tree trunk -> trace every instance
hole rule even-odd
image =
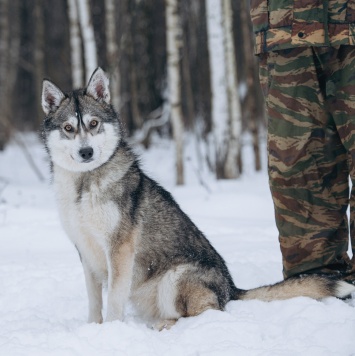
[[[248,117],[249,129],[252,134],[255,164],[255,171],[261,171],[261,164],[259,140],[259,129],[258,120],[260,115],[258,110],[258,106],[262,106],[262,100],[257,101],[260,96],[261,98],[261,93],[257,89],[255,56],[254,57],[252,42],[253,35],[251,29],[250,19],[247,8],[247,0],[241,0],[240,7],[241,5],[241,11],[240,16],[242,27],[242,33],[244,52],[244,59],[246,67],[247,94],[246,101],[246,109],[248,113]]]
[[[13,106],[13,102],[17,100],[16,89],[16,82],[19,65],[20,45],[20,37],[21,39],[20,31],[21,27],[20,18],[20,5],[19,0],[12,0],[10,1],[6,0],[8,8],[7,19],[8,33],[10,33],[7,51],[8,56],[0,56],[6,58],[8,62],[6,76],[6,87],[5,96],[0,98],[0,101],[5,100],[7,101],[0,105],[4,120],[3,127],[0,127],[0,136],[6,137],[5,138],[4,144],[9,140],[14,126],[10,120],[12,116]],[[3,33],[2,28],[0,31],[0,38]]]
[[[242,124],[241,109],[238,90],[237,69],[235,57],[235,53],[233,33],[233,15],[232,11],[231,0],[224,0],[222,3],[224,31],[224,47],[226,64],[225,68],[226,72],[225,75],[227,87],[228,114],[229,128],[229,137],[224,167],[224,178],[231,179],[239,177],[239,165],[241,161],[241,147],[240,142],[242,131]]]
[[[80,32],[80,28],[78,12],[78,7],[77,0],[68,0],[68,14],[70,22],[70,39],[71,57],[72,79],[74,88],[81,88],[84,84],[84,79],[82,67],[83,66],[82,49],[82,44]]]
[[[1,52],[0,61],[0,100],[2,112],[4,107],[3,104],[6,103],[6,94],[7,92],[6,81],[5,79],[7,74],[9,58],[8,59],[9,41],[9,32],[8,9],[8,0],[0,0],[0,54]]]
[[[224,167],[228,141],[229,137],[228,116],[228,102],[227,97],[225,76],[226,72],[226,64],[224,46],[224,33],[222,23],[222,8],[220,0],[206,0],[206,9],[209,53],[210,62],[211,82],[212,132],[211,131],[214,157],[209,157],[211,164],[214,168],[217,179],[224,178]]]
[[[98,65],[97,59],[96,44],[95,40],[93,27],[92,22],[90,18],[91,17],[90,8],[87,0],[77,0],[78,8],[79,19],[83,41],[84,52],[85,64],[85,82],[88,82],[92,74]]]
[[[105,0],[105,8],[106,30],[107,52],[108,71],[110,76],[110,84],[112,96],[112,103],[116,110],[120,111],[120,83],[119,60],[119,56],[117,40],[116,34],[117,32],[116,20],[115,17],[116,11],[115,0]]]
[[[209,52],[210,58],[211,84],[212,100],[212,138],[215,152],[214,167],[217,179],[233,179],[239,176],[241,168],[241,148],[240,141],[242,129],[241,111],[238,92],[237,70],[235,56],[235,51],[233,37],[232,14],[232,9],[230,0],[225,0],[222,2],[218,0],[206,0],[206,8]]]
[[[129,46],[129,51],[131,60],[129,77],[130,83],[130,99],[132,118],[133,123],[136,130],[141,128],[142,124],[142,120],[141,115],[139,108],[138,101],[138,79],[137,72],[139,69],[138,64],[135,60],[134,55],[133,40],[130,34],[131,40]]]
[[[42,111],[41,104],[41,100],[42,82],[45,75],[44,70],[44,27],[43,4],[43,0],[35,0],[34,8],[35,28],[35,37],[34,60],[34,66],[35,72],[34,74],[36,86],[36,92],[37,112],[38,114],[34,121],[36,126],[39,127],[42,121],[42,117],[40,114]]]
[[[6,80],[9,62],[9,32],[8,9],[8,0],[0,0],[0,64],[0,106],[1,110],[0,117],[0,151],[3,150],[8,140],[7,114],[9,111],[8,95],[8,91],[7,80]]]
[[[183,87],[183,91],[185,91],[186,111],[187,122],[188,128],[194,127],[195,119],[196,116],[194,102],[194,97],[192,88],[192,84],[190,70],[189,55],[187,45],[186,33],[184,39],[183,51],[182,62],[182,67]]]
[[[171,107],[171,119],[176,152],[176,183],[180,185],[184,184],[183,148],[183,133],[184,129],[183,125],[181,103],[181,87],[180,64],[181,32],[181,25],[178,10],[178,0],[166,0],[166,14],[167,36],[167,63],[169,94],[169,99]]]

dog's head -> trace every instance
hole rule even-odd
[[[64,93],[54,84],[48,80],[43,80],[42,97],[42,107],[46,115],[42,129],[42,135],[53,162],[67,170],[80,172],[93,170],[105,163],[112,155],[119,145],[122,137],[122,130],[118,117],[110,103],[109,80],[101,68],[97,68],[92,75],[86,88],[74,91],[68,94]]]

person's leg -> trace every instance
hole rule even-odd
[[[352,272],[355,272],[355,189],[355,70],[355,46],[340,46],[339,50],[331,63],[332,75],[332,83],[335,91],[334,95],[329,102],[338,130],[344,146],[349,153],[349,165],[350,175],[352,182],[352,188],[350,202],[350,237],[352,248]]]
[[[263,88],[267,93],[266,99],[268,118],[268,157],[270,186],[275,209],[275,216],[279,234],[285,278],[327,266],[341,264],[347,259],[348,233],[348,224],[346,214],[349,193],[348,180],[347,154],[341,142],[332,117],[327,110],[325,101],[326,95],[326,77],[312,47],[280,51],[268,54],[268,86]]]

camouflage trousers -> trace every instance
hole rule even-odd
[[[349,235],[353,253],[355,249],[355,46],[313,47],[297,48],[262,54],[260,61],[260,79],[265,96],[268,118],[268,166],[270,187],[274,204],[276,221],[283,260],[283,270],[285,278],[298,274],[331,266],[345,266],[349,271],[354,265],[354,257],[351,262],[348,255]],[[350,225],[346,216],[350,202]],[[353,187],[349,198],[351,184],[349,178],[353,182]]]

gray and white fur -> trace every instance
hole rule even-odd
[[[43,81],[42,106],[46,115],[42,128],[42,136],[51,160],[53,179],[61,220],[67,234],[79,252],[84,271],[89,302],[89,322],[102,323],[102,287],[108,285],[106,321],[123,320],[125,306],[130,299],[141,316],[153,323],[159,328],[172,326],[179,317],[195,316],[208,309],[223,310],[230,300],[260,299],[266,301],[277,300],[301,296],[307,296],[318,299],[329,296],[344,297],[354,291],[355,287],[347,283],[317,276],[290,279],[271,286],[267,286],[246,291],[236,287],[223,259],[166,190],[142,172],[137,159],[126,142],[119,118],[111,104],[108,79],[100,67],[93,74],[86,88],[64,94],[58,87],[48,80]]]

